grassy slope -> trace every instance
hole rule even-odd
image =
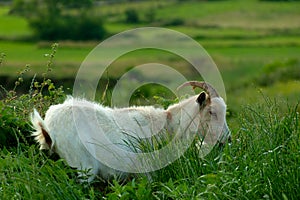
[[[169,27],[187,34],[192,37],[197,39],[208,51],[214,57],[220,55],[229,56],[227,55],[241,56],[245,59],[250,59],[245,61],[251,63],[253,56],[241,53],[248,50],[253,52],[258,51],[257,56],[269,55],[270,59],[276,59],[279,55],[280,47],[285,46],[295,46],[295,47],[280,54],[286,56],[299,55],[298,47],[300,44],[299,33],[300,35],[300,24],[298,8],[300,2],[284,2],[276,3],[249,1],[245,2],[241,1],[231,2],[204,2],[200,3],[192,2],[177,4],[173,2],[162,2],[150,1],[152,2],[129,3],[111,6],[102,6],[98,8],[100,13],[102,13],[108,22],[106,25],[110,32],[115,33],[139,26],[159,25],[164,21],[179,18],[184,20],[184,24],[180,26]],[[31,63],[34,65],[42,65],[44,59],[42,55],[46,53],[38,44],[0,41],[0,51],[7,54],[7,68],[1,69],[1,74],[10,74],[14,69],[22,67],[22,63]],[[61,52],[56,59],[62,70],[66,66],[78,66],[91,49],[97,45],[97,43],[89,43],[85,46],[74,44],[62,44],[59,51]],[[13,38],[23,37],[31,33],[28,26],[23,19],[16,17],[7,15],[8,9],[4,7],[0,11],[0,22],[1,28],[0,33],[0,37],[4,37],[9,36]],[[138,25],[134,25],[119,23],[124,19],[123,11],[130,7],[138,8],[141,18],[144,19],[144,12],[150,9],[154,9],[156,14],[156,19],[153,23],[142,23]],[[230,63],[235,69],[239,68],[240,63],[235,63],[236,58],[229,58]],[[221,70],[223,69],[223,62],[219,65]],[[276,53],[272,54],[274,46]],[[66,47],[71,45],[71,49]],[[257,63],[261,65],[265,63]]]

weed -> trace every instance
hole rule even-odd
[[[19,71],[15,84],[13,89],[8,91],[3,86],[1,87],[5,94],[5,98],[0,101],[0,108],[1,112],[0,125],[1,123],[0,132],[0,136],[1,140],[0,144],[0,148],[6,147],[7,148],[12,148],[17,146],[19,142],[23,143],[26,145],[32,144],[33,142],[32,138],[28,137],[30,135],[31,129],[28,121],[29,115],[33,110],[34,107],[41,111],[45,111],[52,104],[56,102],[60,102],[64,99],[65,95],[62,87],[56,88],[54,84],[51,80],[47,78],[47,74],[52,70],[53,59],[54,59],[58,44],[54,44],[52,47],[52,50],[49,55],[49,59],[46,66],[46,70],[43,74],[43,80],[40,82],[35,80],[36,76],[33,77],[29,91],[29,93],[27,94],[18,95],[17,89],[24,81],[23,77],[30,69],[30,65],[26,65],[24,69]]]

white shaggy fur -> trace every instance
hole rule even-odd
[[[206,93],[206,102],[201,105],[197,101],[198,95],[193,96],[178,103],[171,106],[166,110],[149,106],[122,108],[110,108],[88,101],[69,97],[63,104],[54,105],[50,107],[46,113],[44,121],[35,109],[31,116],[31,122],[36,132],[32,134],[40,145],[40,149],[49,149],[55,152],[68,163],[71,167],[81,170],[91,169],[88,181],[93,180],[97,174],[105,179],[109,179],[113,175],[122,175],[122,172],[113,169],[100,162],[93,156],[92,151],[83,144],[78,131],[86,132],[84,134],[88,135],[92,132],[101,129],[113,143],[126,150],[126,143],[129,134],[143,133],[138,137],[149,137],[152,133],[156,133],[164,129],[171,133],[183,132],[187,130],[191,131],[200,132],[203,136],[207,135],[211,136],[204,142],[211,143],[217,139],[224,143],[226,137],[220,138],[218,132],[229,133],[225,118],[226,112],[226,107],[225,103],[221,97],[208,99]],[[204,128],[207,132],[203,133]]]

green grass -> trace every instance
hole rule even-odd
[[[184,19],[184,24],[179,26],[170,26],[170,28],[183,32],[194,38],[207,49],[208,53],[213,57],[224,77],[226,85],[236,84],[239,80],[233,83],[232,82],[234,76],[245,74],[244,80],[252,77],[256,70],[266,64],[282,58],[286,59],[299,58],[300,35],[300,17],[298,13],[299,2],[284,2],[276,3],[256,1],[242,1],[194,2],[181,2],[179,7],[175,1],[162,2],[150,1],[146,2],[106,5],[95,8],[102,14],[107,22],[105,26],[111,34],[137,27],[152,25],[144,22],[140,24],[125,24],[122,19],[125,10],[132,7],[138,9],[140,16],[145,11],[151,8],[155,10],[156,16],[153,25],[161,21],[176,18]],[[40,43],[9,41],[0,41],[0,52],[4,52],[7,56],[6,60],[0,71],[1,75],[10,75],[14,76],[14,72],[23,67],[24,63],[32,65],[32,74],[39,72],[46,59],[42,55],[46,54],[52,43]],[[57,72],[54,76],[58,78],[74,76],[80,64],[92,48],[96,46],[98,42],[79,43],[67,42],[60,42],[60,46],[59,53],[55,61],[58,67]],[[1,7],[0,24],[2,23],[5,28],[1,28],[0,35],[10,35],[13,37],[22,37],[28,34],[28,26],[18,24],[25,20],[23,18],[7,15],[8,7]],[[120,61],[127,68],[136,64],[134,55]],[[147,53],[143,55],[139,53],[139,59],[147,61]],[[6,18],[11,18],[19,21],[10,23],[6,23]],[[177,63],[169,61],[166,63],[173,67]],[[14,30],[5,26],[14,26]],[[258,24],[263,24],[267,26],[262,27]]]
[[[25,42],[0,41],[0,51],[6,54],[3,64],[1,67],[0,75],[16,76],[15,74],[19,69],[23,68],[25,64],[31,65],[32,72],[27,73],[31,76],[36,73],[42,74],[40,73],[43,72],[43,67],[48,59],[46,54],[49,54],[51,47],[50,43],[45,46],[44,43],[41,47],[37,44]],[[59,48],[59,54],[56,56],[55,61],[57,68],[57,78],[67,77],[74,76],[81,63],[88,54],[93,47],[76,48],[72,48],[66,47],[62,44]]]
[[[1,40],[6,39],[10,40],[17,39],[22,39],[26,38],[31,37],[33,32],[31,30],[26,19],[15,16],[10,15],[8,14],[9,10],[8,7],[4,6],[1,5],[0,10],[0,38]]]
[[[120,21],[124,18],[123,14],[126,9],[130,8],[139,9],[142,20],[145,16],[141,13],[145,13],[147,10],[151,9],[155,10],[157,21],[163,22],[169,19],[179,18],[184,20],[186,25],[191,27],[200,26],[206,26],[210,27],[214,26],[227,27],[238,27],[248,29],[253,29],[260,28],[264,29],[273,28],[292,28],[299,27],[300,23],[299,20],[299,11],[298,13],[299,2],[282,2],[276,3],[251,0],[253,1],[228,1],[206,2],[180,2],[179,4],[175,1],[163,1],[159,2],[153,1],[134,3],[130,3],[118,4],[113,6],[107,5],[103,5],[99,10],[104,16],[112,21]],[[286,23],[287,19],[291,23]],[[282,16],[279,19],[278,16]]]
[[[105,26],[111,34],[137,27],[150,26],[163,26],[177,19],[182,19],[181,25],[168,27],[187,34],[203,45],[216,63],[222,75],[226,87],[228,110],[227,120],[233,136],[233,143],[221,150],[216,149],[204,159],[198,159],[195,146],[191,146],[183,157],[165,168],[152,173],[152,181],[142,176],[124,183],[113,181],[106,185],[95,182],[93,184],[79,183],[75,170],[68,168],[62,160],[56,160],[39,151],[29,135],[31,130],[27,117],[35,106],[43,114],[50,105],[61,102],[65,97],[65,93],[60,89],[52,88],[52,82],[42,81],[27,87],[21,91],[27,94],[18,98],[14,92],[8,93],[1,88],[0,117],[1,150],[0,155],[0,199],[183,199],[300,199],[300,176],[299,111],[300,83],[298,78],[300,57],[300,19],[299,10],[300,2],[266,2],[254,1],[227,1],[203,2],[189,1],[177,3],[173,1],[149,1],[121,3],[96,7],[105,19]],[[0,9],[0,53],[5,53],[4,62],[0,61],[0,75],[8,76],[20,83],[21,88],[25,81],[29,86],[35,73],[40,77],[50,67],[44,67],[50,59],[52,41],[32,41],[32,33],[25,19],[20,17],[8,15],[9,8],[3,5]],[[73,77],[83,60],[99,41],[82,42],[60,41],[51,70],[46,76],[56,80]],[[128,67],[155,61],[172,66],[190,76],[194,75],[186,62],[173,55],[159,51],[147,50],[133,52],[121,57],[111,65],[111,77],[116,78],[115,74],[122,74]],[[169,100],[150,98],[161,95],[162,91],[148,85],[152,90],[139,91],[142,98],[132,102],[150,102],[163,103]],[[129,8],[136,8],[141,18],[141,24],[126,24],[124,12]],[[155,20],[147,23],[145,13],[150,9],[155,9]],[[30,63],[30,71],[24,74],[16,73]],[[16,76],[25,78],[19,80]]]
[[[137,178],[124,183],[113,181],[106,185],[96,181],[92,184],[79,183],[75,171],[66,166],[62,160],[53,160],[37,149],[37,145],[31,145],[20,142],[17,147],[9,150],[4,149],[0,150],[0,195],[1,199],[92,199],[203,199],[299,199],[300,173],[299,169],[300,161],[300,140],[299,107],[295,105],[285,105],[284,111],[275,101],[265,98],[264,102],[244,107],[237,118],[237,127],[233,130],[233,141],[231,145],[227,145],[222,149],[216,148],[207,156],[203,159],[198,158],[198,150],[194,144],[185,152],[184,156],[162,169],[151,173],[151,181],[141,175]],[[14,101],[20,101],[21,99],[8,100],[9,105]]]
[[[66,167],[62,160],[55,161],[48,159],[45,155],[38,151],[35,145],[25,149],[13,153],[5,150],[0,152],[1,159],[0,166],[1,175],[0,188],[0,195],[1,199],[72,199],[93,198],[94,193],[93,188],[86,189],[81,185],[77,183],[74,175],[74,171]]]

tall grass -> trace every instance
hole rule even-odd
[[[74,178],[74,172],[63,164],[62,160],[54,161],[47,158],[43,153],[39,152],[35,146],[31,146],[24,149],[19,149],[15,152],[9,152],[3,149],[0,153],[0,172],[1,170],[0,178],[0,198],[3,199],[75,199],[92,198],[94,193],[93,188],[86,189],[81,185],[76,182],[76,178]]]
[[[21,139],[17,147],[9,151],[4,148],[0,151],[0,199],[131,199],[299,199],[300,171],[300,118],[298,105],[287,105],[286,109],[279,108],[277,102],[266,98],[264,103],[245,107],[238,118],[239,129],[233,130],[233,144],[228,144],[223,148],[215,147],[212,152],[203,159],[199,158],[198,149],[194,142],[187,150],[184,155],[166,167],[157,171],[152,172],[149,179],[142,175],[136,178],[123,183],[112,181],[106,185],[100,184],[96,181],[91,184],[78,182],[76,171],[66,166],[62,160],[53,160],[38,150],[36,145],[23,144]]]
[[[235,173],[236,177],[240,177],[239,182],[241,182],[240,186],[246,191],[245,196],[248,197],[279,199],[287,197],[290,199],[299,199],[300,195],[299,191],[300,163],[300,132],[299,121],[300,123],[299,113],[297,112],[298,106],[288,106],[288,113],[281,114],[281,110],[276,101],[271,101],[267,98],[265,104],[254,107],[249,107],[241,118],[241,129],[237,135],[238,148],[234,149],[234,158],[233,163],[236,168],[233,168],[239,173]]]
[[[297,112],[298,106],[288,106],[288,113],[282,113],[276,102],[266,99],[266,103],[246,108],[239,118],[240,129],[234,135],[234,139],[232,144],[225,147],[221,152],[217,147],[204,159],[198,159],[197,148],[191,147],[185,154],[185,155],[167,167],[154,173],[154,194],[160,198],[165,199],[242,199],[300,199],[299,189],[300,181],[300,122],[299,113]]]

